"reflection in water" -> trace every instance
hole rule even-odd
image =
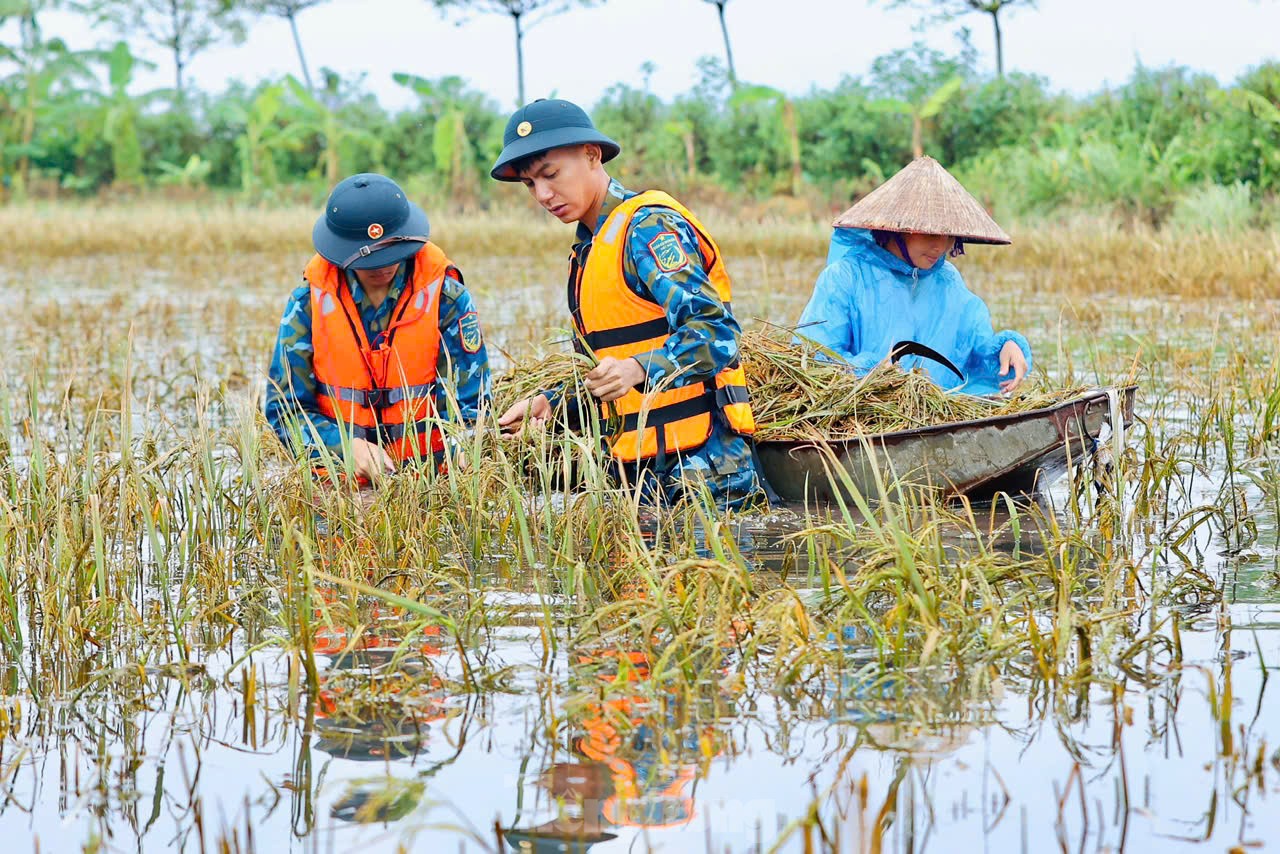
[[[357,603],[346,622],[337,619],[349,603],[333,588],[317,588],[318,607],[313,611],[315,652],[328,659],[312,703],[308,704],[306,726],[318,736],[313,748],[330,758],[385,765],[407,761],[416,767],[415,758],[427,750],[432,726],[449,718],[454,711],[447,701],[445,680],[437,673],[436,659],[441,655],[444,630],[440,625],[416,625],[408,632],[405,613],[377,601]],[[406,779],[391,775],[351,779],[328,812],[339,821],[367,824],[396,822],[411,815],[419,806],[427,789],[426,780],[460,754],[465,738],[465,725],[462,738],[450,758],[418,768],[415,778]]]
[[[681,828],[695,820],[695,784],[720,752],[721,724],[732,707],[733,697],[714,689],[689,696],[687,691],[652,683],[650,662],[646,653],[607,649],[574,652],[572,680],[582,693],[561,725],[559,737],[570,745],[573,761],[553,761],[540,776],[541,785],[554,800],[552,818],[535,825],[513,827],[505,831],[507,841],[519,850],[544,851],[585,850],[595,843],[616,838],[610,829],[655,830]]]

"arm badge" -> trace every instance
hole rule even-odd
[[[470,354],[478,353],[483,343],[480,325],[477,312],[471,311],[462,315],[458,322],[459,338],[463,350]]]
[[[661,272],[670,273],[683,269],[690,263],[677,234],[671,231],[661,233],[648,243],[648,248]]]

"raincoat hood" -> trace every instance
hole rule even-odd
[[[1032,367],[1032,351],[1025,337],[1012,330],[994,331],[986,304],[968,289],[958,269],[943,257],[930,269],[918,269],[877,244],[867,229],[836,228],[831,239],[827,266],[816,282],[814,293],[799,322],[798,335],[810,339],[849,363],[856,373],[864,374],[886,359],[897,343],[913,341],[931,348],[950,360],[964,374],[962,379],[937,362],[908,355],[900,363],[906,370],[921,368],[941,387],[985,396],[998,393],[1000,380],[999,352],[1006,343],[1015,341]]]

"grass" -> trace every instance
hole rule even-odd
[[[1017,274],[1021,294],[1111,293],[1264,299],[1280,296],[1280,231],[1252,229],[1157,230],[1094,217],[1009,223],[1014,245],[1000,248],[972,247],[964,269]],[[131,266],[156,267],[154,258],[181,257],[184,265],[221,268],[227,256],[301,267],[311,250],[309,238],[317,213],[310,207],[262,208],[229,203],[200,204],[158,203],[100,207],[56,203],[12,205],[0,209],[0,233],[12,234],[26,250],[10,261],[17,271],[59,260],[112,256]],[[564,276],[559,267],[572,233],[517,195],[484,213],[432,212],[432,238],[469,271],[502,246],[508,277],[523,278],[516,267],[534,262],[557,282]],[[717,232],[717,239],[741,277],[746,269],[768,281],[810,282],[821,269],[829,234],[826,224],[835,211],[814,211],[812,219],[735,209],[712,208],[701,217]]]
[[[1089,231],[1085,225],[1033,233],[1007,254],[978,248],[962,263],[1001,321],[1029,332],[1050,381],[1068,385],[1135,373],[1143,388],[1140,424],[1108,474],[1081,465],[1072,485],[1043,504],[944,505],[883,477],[869,495],[846,483],[846,504],[798,509],[781,529],[776,556],[762,557],[740,519],[721,518],[700,501],[651,517],[610,487],[587,438],[552,434],[514,443],[488,431],[453,436],[470,464],[437,478],[399,475],[372,497],[318,487],[266,432],[257,411],[263,363],[284,297],[304,259],[311,212],[223,210],[177,216],[159,209],[0,209],[0,228],[14,239],[35,220],[45,236],[8,271],[10,368],[0,393],[0,798],[0,818],[50,810],[27,757],[75,742],[86,778],[54,780],[56,791],[97,805],[83,842],[145,833],[152,807],[129,800],[156,751],[135,725],[148,710],[190,708],[198,719],[233,701],[234,742],[248,750],[294,737],[333,755],[413,753],[424,731],[447,740],[412,783],[358,780],[340,809],[412,833],[437,821],[415,803],[440,797],[433,776],[470,758],[486,704],[512,692],[529,696],[528,736],[556,763],[575,737],[626,763],[655,755],[668,780],[703,779],[738,750],[728,720],[764,703],[780,703],[770,743],[785,753],[795,711],[878,723],[858,737],[893,746],[906,765],[889,791],[868,795],[839,775],[768,844],[799,840],[830,849],[842,831],[835,804],[858,799],[866,845],[880,845],[913,782],[911,765],[925,749],[914,735],[985,726],[1005,695],[1025,698],[1028,717],[1065,727],[1093,693],[1138,699],[1184,676],[1179,620],[1200,612],[1227,621],[1222,580],[1205,566],[1209,550],[1239,555],[1268,545],[1250,520],[1276,508],[1277,353],[1274,244]],[[440,217],[439,231],[475,289],[490,345],[521,361],[556,350],[565,232],[538,225],[530,253],[488,254],[524,222],[508,211],[490,220]],[[743,259],[734,299],[743,315],[784,323],[797,317],[823,243],[818,224],[745,223],[724,228],[724,251]],[[154,817],[194,846],[234,838],[240,850],[274,847],[243,815],[214,820],[196,767],[170,762],[166,797],[186,807]],[[1221,790],[1265,789],[1265,747],[1235,726],[1241,680],[1228,664],[1210,675]],[[289,803],[295,833],[322,834],[325,774],[302,749],[289,782],[245,783],[256,795]],[[497,844],[488,815],[457,832],[477,846]],[[610,771],[633,810],[657,796]],[[572,464],[585,487],[566,497],[557,491]]]

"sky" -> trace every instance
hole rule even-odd
[[[1139,61],[1147,66],[1186,65],[1228,81],[1268,58],[1280,58],[1280,0],[1040,0],[1037,9],[1008,6],[1002,16],[1006,69],[1043,75],[1057,89],[1083,95],[1125,81]],[[387,108],[407,106],[414,98],[392,80],[392,72],[403,71],[430,78],[457,74],[508,107],[517,101],[512,19],[503,15],[442,16],[427,0],[331,0],[299,15],[299,27],[312,71],[326,65],[346,75],[364,73],[367,85]],[[703,55],[724,56],[715,6],[704,0],[609,0],[595,8],[578,8],[536,24],[525,37],[526,88],[528,99],[553,95],[592,104],[616,81],[643,86],[642,64],[655,64],[648,86],[665,98],[688,90],[696,79],[696,59]],[[983,66],[994,71],[994,48],[989,16],[977,14],[920,29],[919,11],[888,8],[885,0],[729,0],[727,18],[739,78],[796,93],[837,84],[844,75],[864,75],[875,57],[918,41],[954,53],[958,26],[969,26]],[[234,79],[250,82],[299,71],[287,22],[267,18],[254,23],[244,44],[215,47],[195,58],[187,75],[198,88],[218,92]],[[68,13],[49,13],[44,20],[46,35],[60,35],[76,48],[111,44],[116,35]],[[158,66],[138,76],[139,90],[171,85],[173,71],[168,57],[155,47],[134,46]]]

